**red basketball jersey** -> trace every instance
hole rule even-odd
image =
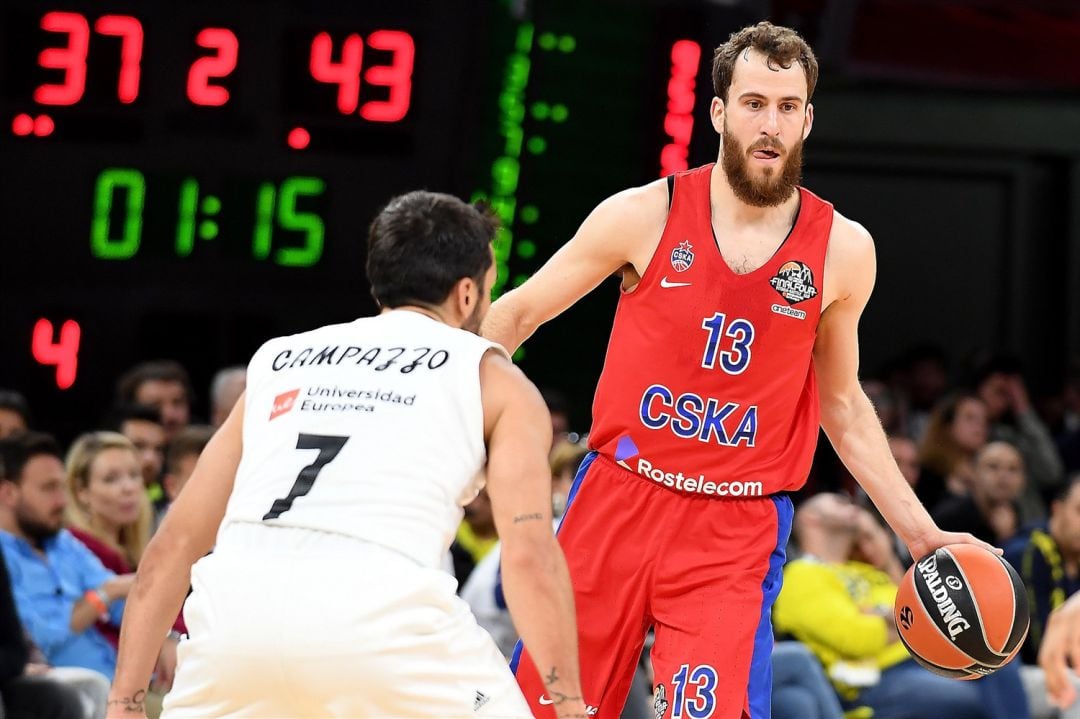
[[[670,210],[663,236],[636,289],[620,297],[603,370],[594,399],[591,447],[645,478],[679,492],[712,497],[747,497],[797,489],[806,481],[818,435],[819,403],[811,357],[820,313],[824,261],[833,218],[833,206],[800,187],[801,203],[793,229],[770,260],[755,271],[740,275],[732,271],[720,254],[711,226],[710,179],[712,164],[675,175]]]

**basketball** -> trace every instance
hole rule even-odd
[[[894,607],[894,615],[900,639],[916,661],[931,672],[954,679],[973,679],[993,673],[1013,658],[1026,637],[1030,621],[1027,593],[1018,574],[1004,559],[987,550],[968,544],[954,544],[940,548],[922,558],[907,571],[899,586]]]

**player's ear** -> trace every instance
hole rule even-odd
[[[451,293],[454,299],[455,308],[464,319],[470,317],[479,301],[479,297],[480,289],[472,278],[466,277],[458,281],[455,285]]]
[[[804,120],[804,127],[802,136],[803,140],[806,140],[810,133],[812,128],[814,117],[814,105],[808,102],[806,109]]]
[[[710,118],[715,131],[719,134],[723,134],[724,120],[724,115],[726,108],[724,101],[718,97],[713,97],[710,107]]]

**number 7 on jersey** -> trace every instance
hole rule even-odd
[[[317,449],[319,453],[314,462],[302,469],[287,496],[274,501],[269,511],[264,515],[263,520],[275,519],[291,508],[295,499],[304,496],[310,492],[320,471],[336,457],[346,443],[349,438],[344,436],[320,435],[300,433],[298,437],[296,448],[304,450]]]

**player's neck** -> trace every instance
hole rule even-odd
[[[383,308],[380,314],[384,314],[394,311],[406,311],[420,314],[452,327],[461,327],[461,323],[456,323],[450,320],[447,313],[443,308],[436,306],[406,305],[403,305],[391,308]]]
[[[711,171],[710,198],[714,223],[719,219],[726,224],[741,226],[769,227],[774,224],[788,230],[794,222],[800,203],[800,194],[797,188],[793,190],[790,196],[780,205],[769,207],[756,206],[747,203],[737,197],[729,182],[720,158]]]

